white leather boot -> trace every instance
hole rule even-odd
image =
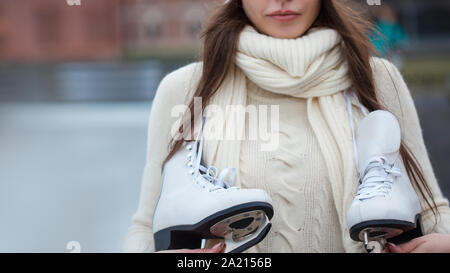
[[[364,242],[368,252],[378,252],[384,249],[384,244],[388,241],[400,243],[422,235],[420,216],[421,208],[419,200],[407,174],[403,161],[399,152],[401,140],[401,131],[398,121],[392,113],[382,110],[377,110],[365,115],[364,119],[360,121],[354,141],[356,148],[355,157],[359,174],[359,184],[357,193],[347,213],[347,224],[349,228],[351,239]],[[351,106],[348,110],[353,124]],[[349,97],[347,99],[350,105]]]
[[[271,228],[270,220],[273,215],[273,210],[271,198],[266,192],[260,189],[241,189],[233,186],[235,168],[224,169],[219,175],[217,168],[212,166],[208,168],[202,165],[203,136],[199,141],[200,131],[196,140],[192,143],[183,142],[183,147],[164,165],[162,177],[162,188],[153,219],[153,227],[155,246],[156,251],[172,249],[194,249],[201,248],[204,239],[225,239],[226,247],[225,252],[241,252],[262,241]],[[227,176],[232,176],[227,181]]]

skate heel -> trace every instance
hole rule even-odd
[[[358,224],[354,226],[350,229],[350,234],[352,239],[356,241],[365,241],[365,239],[371,241],[376,241],[381,239],[385,239],[389,242],[396,244],[402,243],[418,237],[422,236],[422,226],[421,215],[418,213],[415,217],[415,222],[413,223],[407,221],[395,220],[378,220],[366,221]],[[363,237],[367,235],[367,238]]]
[[[416,224],[414,228],[408,229],[406,230],[401,234],[392,238],[388,239],[388,243],[389,242],[396,244],[400,244],[405,243],[415,238],[423,236],[423,227],[422,223],[421,214],[417,214],[416,217]]]
[[[202,238],[201,235],[191,231],[192,230],[182,230],[174,228],[168,228],[163,230],[159,231],[154,234],[155,248],[156,251],[166,250],[181,249],[187,248],[188,249],[197,249],[201,247]]]

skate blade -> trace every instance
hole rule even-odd
[[[365,241],[365,237],[364,235],[367,234],[367,238],[366,240],[371,241],[377,241],[381,239],[387,239],[398,236],[404,232],[404,230],[399,228],[381,227],[369,227],[364,229],[360,232],[359,237],[360,241]]]
[[[226,246],[225,253],[240,253],[246,250],[262,241],[267,235],[271,228],[271,224],[267,216],[264,213],[263,222],[259,225],[258,229],[251,233],[245,236],[240,238],[238,242],[232,239],[225,239]]]
[[[263,210],[254,210],[240,213],[221,220],[212,226],[210,228],[210,233],[218,237],[222,237],[227,240],[231,240],[235,242],[238,242],[243,240],[257,231],[259,227],[263,224],[266,216]]]
[[[350,234],[353,240],[364,242],[366,251],[370,253],[378,253],[384,250],[385,245],[388,241],[397,244],[406,242],[423,235],[422,230],[421,214],[417,214],[415,218],[415,223],[396,220],[376,220],[363,222],[350,228]]]
[[[365,246],[366,251],[369,253],[382,253],[385,248],[386,240],[384,239],[379,240],[381,241],[372,241],[368,242]]]
[[[362,222],[350,228],[350,235],[353,240],[358,241],[364,241],[364,233],[367,232],[370,241],[372,240],[376,240],[379,238],[384,238],[389,239],[398,236],[407,231],[414,229],[418,226],[418,219],[420,219],[420,215],[416,217],[416,222],[414,223],[398,220],[374,220]]]

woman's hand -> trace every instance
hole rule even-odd
[[[183,249],[171,250],[159,251],[155,253],[224,253],[224,252],[226,248],[226,244],[222,242],[215,245],[211,248],[195,249]]]
[[[414,239],[406,243],[397,245],[390,243],[389,242],[386,246],[385,252],[388,253],[450,253],[450,235],[446,234],[441,234],[433,233],[435,234],[430,234],[420,237]]]

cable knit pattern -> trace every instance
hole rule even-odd
[[[338,116],[346,116],[345,99],[338,94],[324,97],[304,98],[283,94],[264,89],[257,83],[245,77],[233,82],[235,86],[246,84],[245,103],[257,105],[276,104],[280,105],[280,145],[276,151],[261,151],[259,140],[241,140],[239,153],[234,154],[225,149],[231,158],[237,158],[242,187],[261,188],[267,191],[273,199],[275,212],[272,228],[267,237],[259,244],[246,251],[251,252],[364,252],[362,244],[354,242],[350,239],[345,222],[346,204],[353,199],[357,185],[356,178],[347,179],[345,184],[335,183],[332,178],[344,170],[354,168],[351,147],[351,140],[346,133],[349,128],[347,119],[340,120],[332,114],[317,115],[317,119],[310,120],[311,115],[333,105]],[[158,88],[150,114],[148,133],[147,158],[143,173],[141,191],[138,209],[132,218],[133,223],[126,238],[124,252],[154,252],[154,246],[152,230],[152,219],[161,188],[161,172],[162,162],[169,152],[167,148],[172,127],[177,118],[170,115],[173,107],[180,104],[186,105],[192,98],[192,93],[201,76],[202,62],[196,62],[176,70],[164,77]],[[442,194],[432,168],[424,142],[420,124],[411,95],[400,73],[393,64],[383,59],[373,57],[371,63],[374,73],[377,96],[382,104],[399,119],[404,139],[419,162],[433,194],[441,216],[438,222],[434,223],[432,214],[422,202],[425,232],[450,233],[450,210],[448,201]],[[317,133],[317,127],[326,125],[342,140],[337,144],[338,152],[329,147],[324,148],[320,144],[324,135]],[[279,65],[284,65],[293,73],[300,73],[302,69],[301,65],[290,64],[285,61]],[[358,105],[353,101],[356,127],[361,116]],[[205,153],[211,155],[220,150],[208,150],[205,146]],[[233,94],[221,92],[220,96],[225,99]],[[330,167],[327,161],[334,160],[337,167]],[[340,153],[348,153],[349,157],[343,161]],[[230,72],[235,76],[240,72],[234,69]],[[243,128],[249,126],[245,121]]]
[[[247,101],[249,105],[261,106],[268,105],[280,105],[280,145],[276,151],[261,151],[261,140],[244,140],[242,144],[240,169],[243,188],[262,188],[271,195],[275,212],[272,221],[273,226],[271,231],[263,242],[245,251],[246,253],[269,252],[343,252],[342,242],[339,241],[340,235],[340,228],[335,223],[331,225],[323,219],[328,219],[334,223],[338,222],[338,216],[334,206],[329,179],[322,154],[317,152],[319,147],[313,131],[306,117],[306,100],[289,96],[273,93],[262,89],[249,81]],[[248,122],[246,128],[248,132]]]

